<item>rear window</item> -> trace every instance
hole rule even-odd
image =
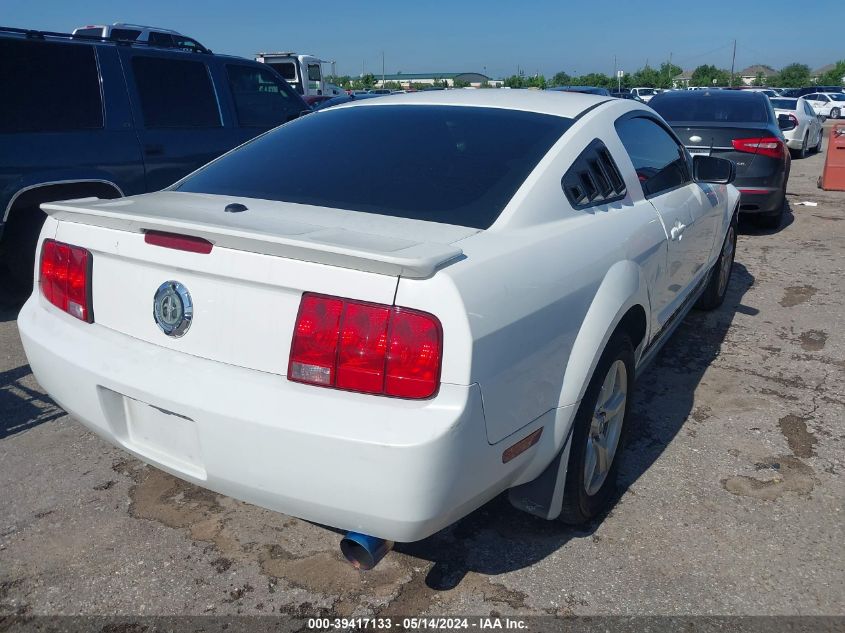
[[[827,95],[831,100],[839,102],[845,101],[845,94],[841,93],[837,93],[835,94],[831,94]]]
[[[132,60],[132,66],[141,103],[145,128],[208,128],[221,126],[220,116],[216,98],[206,65],[202,62],[181,60],[159,57],[135,56]]]
[[[282,76],[286,81],[295,81],[297,78],[295,66],[293,62],[278,62],[268,64]]]
[[[715,92],[701,92],[688,95],[669,96],[663,100],[659,95],[648,104],[669,122],[685,121],[708,122],[749,122],[764,123],[769,121],[768,110],[766,100],[761,96],[745,95],[750,98],[740,98],[736,95],[721,95]]]
[[[772,107],[778,109],[797,110],[797,99],[779,98],[775,98],[771,100]]]
[[[98,69],[93,46],[8,39],[1,39],[0,45],[0,132],[34,132],[84,130],[103,128],[103,116]]]
[[[548,115],[501,109],[448,106],[375,106],[342,108],[309,115],[281,127],[206,166],[176,188],[180,191],[249,197],[321,206],[486,229],[492,224],[531,171],[571,124],[572,120]]]

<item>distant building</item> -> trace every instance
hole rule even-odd
[[[738,72],[738,74],[741,79],[743,85],[752,85],[756,79],[760,76],[764,85],[768,84],[770,79],[777,74],[777,71],[769,66],[757,64],[748,67]]]
[[[460,83],[466,83],[476,88],[486,83],[492,87],[499,87],[504,84],[502,80],[494,80],[482,74],[473,72],[457,73],[447,73],[408,73],[386,74],[382,82],[382,75],[376,74],[376,86],[381,88],[385,82],[398,83],[404,88],[410,88],[412,84],[419,84],[428,85],[441,84],[444,80],[449,87],[454,86],[456,81]]]
[[[682,73],[673,77],[673,88],[686,88],[690,85],[692,78],[693,70],[687,70]]]
[[[812,82],[817,82],[821,76],[829,72],[835,68],[835,64],[831,63],[816,69],[812,71],[811,78]],[[839,78],[840,82],[841,83],[845,84],[845,75]]]

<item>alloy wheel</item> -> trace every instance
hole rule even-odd
[[[608,476],[618,447],[625,415],[628,385],[626,365],[622,360],[616,360],[609,369],[601,388],[588,432],[586,452],[584,463],[584,486],[588,495],[595,495],[601,488]]]

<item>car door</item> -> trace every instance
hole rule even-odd
[[[809,127],[810,131],[809,135],[811,148],[812,147],[818,146],[822,132],[822,125],[816,113],[806,100],[802,100],[802,106],[805,114],[809,120]]]
[[[692,180],[690,162],[685,150],[662,124],[652,117],[637,113],[623,117],[616,122],[616,130],[632,162],[645,196],[661,217],[667,238],[667,259],[663,274],[659,276],[655,299],[658,303],[657,319],[661,326],[676,312],[690,295],[696,282],[706,271],[705,267],[713,249],[716,227],[720,212],[714,196]]]
[[[121,57],[132,102],[134,120],[144,159],[147,191],[163,189],[238,144],[239,139],[229,117],[224,126],[224,113],[218,100],[207,56],[195,53],[132,49],[121,49]]]

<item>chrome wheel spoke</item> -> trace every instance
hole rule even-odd
[[[599,393],[586,440],[583,476],[584,476],[584,487],[588,495],[594,495],[601,489],[611,469],[623,426],[627,396],[627,370],[623,361],[617,359],[608,370]]]
[[[608,419],[614,419],[622,410],[626,401],[626,395],[621,392],[615,392],[608,400],[603,407],[605,413]]]

